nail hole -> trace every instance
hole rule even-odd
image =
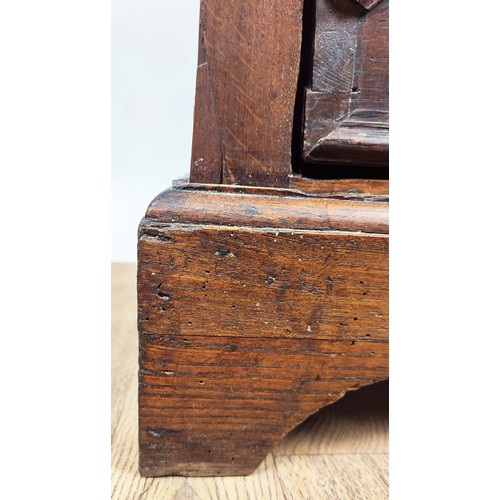
[[[235,256],[232,252],[227,249],[223,248],[222,248],[218,250],[217,250],[214,255],[219,256],[235,257]]]
[[[162,300],[168,302],[169,302],[172,300],[170,296],[168,294],[159,291],[156,295],[157,299]]]

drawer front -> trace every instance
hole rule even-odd
[[[303,156],[305,162],[331,165],[332,169],[339,166],[350,166],[354,165],[387,168],[389,152],[388,60],[389,16],[389,1],[356,0],[316,0],[315,25],[312,43],[313,47],[312,65],[310,69],[309,84],[305,90]]]

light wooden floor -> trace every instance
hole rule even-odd
[[[352,393],[336,404],[324,409],[290,433],[251,476],[219,478],[141,478],[138,473],[137,416],[137,336],[136,323],[135,266],[130,264],[112,264],[112,496],[113,500],[152,499],[252,499],[371,500],[388,499],[388,384],[384,382]]]

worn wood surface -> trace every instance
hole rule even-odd
[[[352,0],[317,0],[311,87],[306,90],[304,128],[304,157],[306,161],[339,165],[388,167],[388,125],[389,121],[388,92],[389,1],[356,3]],[[373,7],[369,11],[364,7]]]
[[[275,191],[271,194],[264,194],[250,189],[240,188],[239,192],[227,191],[176,189],[165,191],[154,199],[147,210],[147,216],[150,221],[149,226],[150,238],[156,237],[155,222],[203,224],[276,228],[351,231],[362,231],[366,233],[388,233],[389,227],[388,204],[382,202],[328,199],[324,198],[292,195],[284,191]],[[248,193],[243,198],[242,193]]]
[[[314,178],[316,182],[301,182],[301,190],[327,193],[330,185],[321,179],[359,179],[368,184],[372,178],[375,190],[380,194],[380,179],[388,177],[388,0],[318,0],[307,3],[307,9],[314,9],[314,17],[304,12],[304,0],[246,0],[237,3],[218,0],[201,0],[198,69],[190,182],[195,183],[296,188],[297,174],[302,174],[302,178]],[[365,166],[378,167],[376,172],[359,170]],[[312,53],[307,49],[312,32]],[[320,170],[316,165],[329,166]]]
[[[388,377],[387,295],[388,277],[388,241],[386,224],[381,222],[387,203],[365,203],[365,211],[354,211],[355,202],[321,199],[274,197],[274,208],[268,212],[270,196],[175,191],[162,194],[152,205],[140,227],[138,289],[140,348],[140,424],[141,470],[144,475],[230,475],[251,473],[285,434],[312,413],[343,396],[346,392]],[[206,209],[214,195],[221,213],[235,213],[234,219],[219,216]],[[178,194],[201,197],[205,204],[179,204]],[[319,201],[324,208],[318,215],[300,201]],[[233,196],[234,211],[225,212],[223,198]],[[280,210],[285,207],[293,207],[292,216]],[[309,229],[295,229],[294,224],[301,224]],[[283,215],[272,220],[271,211]]]
[[[389,202],[389,180],[363,179],[313,179],[294,174],[291,179],[291,188],[309,196],[316,196],[330,198],[336,198],[349,200],[380,201]]]
[[[191,182],[278,186],[289,185],[288,176],[291,172],[291,143],[294,109],[300,61],[303,0],[201,0],[200,35],[191,177]]]
[[[290,188],[272,188],[266,187],[213,184],[202,184],[190,183],[184,180],[180,180],[174,183],[175,188],[182,190],[204,191],[224,193],[263,195],[272,196],[311,197],[358,201],[379,202],[389,202],[389,180],[359,179],[325,179],[321,180],[306,178],[299,175],[292,175]]]
[[[307,55],[306,45],[302,45],[304,0],[201,0],[199,60],[190,184],[161,194],[151,204],[139,230],[138,312],[140,366],[139,381],[139,420],[140,470],[143,475],[219,476],[251,473],[264,461],[265,476],[275,481],[277,462],[287,463],[286,456],[275,455],[271,465],[268,454],[291,429],[322,407],[343,397],[347,392],[388,378],[388,216],[386,175],[336,170],[336,180],[323,180],[321,170],[292,172],[292,151],[303,139],[291,144],[301,122],[299,76],[300,54]],[[312,85],[306,92],[305,105],[305,159],[314,163],[386,166],[386,50],[388,0],[317,0]],[[365,467],[383,471],[374,481],[358,481],[356,495],[368,498],[366,487],[370,482],[376,495],[384,494],[384,460],[362,460]],[[322,460],[307,459],[296,469],[290,466],[288,482],[301,484],[303,471],[321,470]],[[340,497],[350,494],[333,480],[326,489]],[[269,498],[292,495],[282,486],[268,491]],[[350,460],[335,467],[340,476]]]
[[[136,303],[136,266],[132,264],[112,264],[112,500],[218,499],[223,498],[260,500],[264,498],[289,499],[343,499],[362,498],[378,500],[387,498],[388,408],[388,395],[386,382],[364,388],[351,393],[334,405],[325,408],[288,434],[252,475],[245,477],[190,478],[176,477],[146,478],[140,476],[138,470],[137,413],[137,356]]]

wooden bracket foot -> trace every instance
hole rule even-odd
[[[151,205],[139,231],[138,318],[140,341],[139,403],[140,469],[144,476],[182,475],[191,476],[243,475],[251,473],[287,433],[314,412],[342,397],[348,391],[388,378],[388,258],[387,203],[341,201],[329,199],[173,189],[160,195]]]

